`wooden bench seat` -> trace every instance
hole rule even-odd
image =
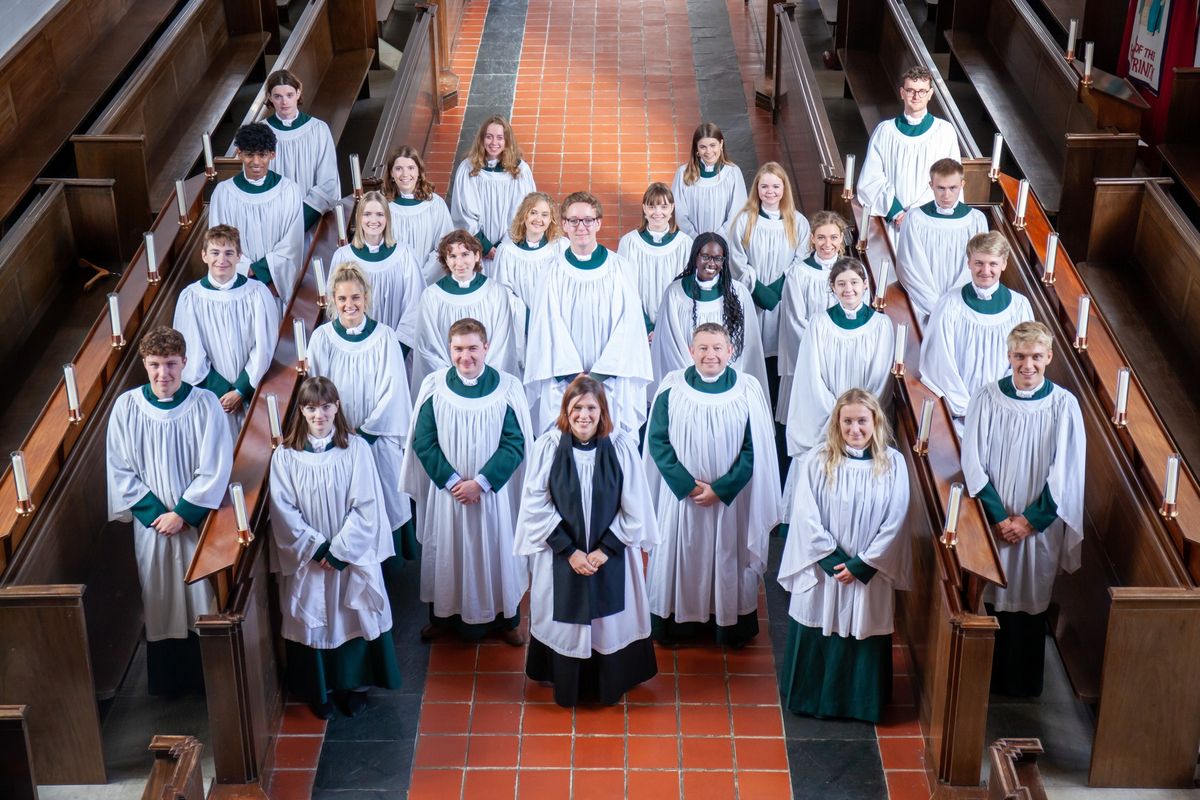
[[[1200,224],[1200,157],[1200,68],[1177,67],[1173,71],[1173,79],[1165,135],[1158,148],[1166,172],[1176,180],[1181,200],[1187,204],[1187,208],[1193,220]]]
[[[72,133],[109,95],[119,79],[181,0],[96,0],[89,2],[61,0],[0,59],[0,223],[10,216]]]

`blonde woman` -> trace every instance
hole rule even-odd
[[[498,245],[491,273],[497,281],[508,287],[527,308],[531,307],[544,272],[554,263],[563,245],[563,235],[554,201],[547,193],[533,192],[524,197],[504,240]]]
[[[747,195],[744,177],[739,168],[725,155],[723,134],[717,125],[705,122],[698,126],[693,134],[689,161],[678,168],[671,187],[676,205],[676,218],[680,229],[693,238],[704,232],[724,233],[735,214],[745,204]]]
[[[868,391],[852,388],[837,399],[822,442],[792,468],[797,474],[791,528],[784,549],[777,581],[790,593],[788,642],[781,685],[787,709],[799,715],[879,721],[890,698],[892,678],[891,646],[894,627],[894,591],[909,589],[911,578],[911,546],[903,526],[909,501],[908,470],[899,452],[889,446],[889,423],[878,400]]]
[[[417,150],[405,144],[391,154],[388,159],[389,169],[385,179],[385,194],[390,201],[389,207],[392,225],[391,232],[395,239],[411,247],[423,269],[426,283],[432,283],[442,274],[436,256],[437,243],[454,228],[449,209],[443,198],[436,194],[434,184],[428,179],[425,163]]]
[[[537,189],[529,165],[522,160],[522,151],[515,138],[508,120],[495,114],[486,120],[481,126],[466,158],[457,165],[452,182],[451,214],[455,227],[467,231],[479,239],[485,259],[489,261],[494,258],[496,247],[511,224],[523,199]]]
[[[638,289],[647,330],[652,335],[657,319],[657,312],[667,286],[679,275],[687,263],[693,238],[679,229],[675,216],[675,204],[673,192],[664,182],[653,182],[646,190],[642,199],[643,220],[639,227],[625,234],[619,241],[618,254],[625,257],[635,272],[629,277]]]

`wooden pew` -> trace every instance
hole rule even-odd
[[[969,78],[994,126],[1004,135],[1006,146],[1038,195],[1047,213],[1058,216],[1058,227],[1069,249],[1079,249],[1086,241],[1093,180],[1098,177],[1124,177],[1132,174],[1138,146],[1137,128],[1146,105],[1128,82],[1097,73],[1093,87],[1082,87],[1079,73],[1068,61],[1024,0],[998,0],[986,3],[953,3],[953,20],[945,33],[951,49],[950,79]]]
[[[161,36],[150,53],[84,135],[71,137],[80,177],[115,179],[118,205],[122,212],[121,241],[129,246],[136,241],[163,200],[172,194],[175,179],[188,174],[200,157],[202,133],[214,130],[229,110],[240,87],[256,69],[260,69],[270,34],[263,29],[260,5],[232,0],[191,0]]]
[[[11,800],[38,800],[37,784],[26,726],[27,705],[5,705],[0,707],[0,795]]]
[[[1194,220],[1200,219],[1200,143],[1196,134],[1200,129],[1200,68],[1175,67],[1174,77],[1165,133],[1163,141],[1158,147],[1165,171],[1175,179],[1180,190],[1177,194]]]
[[[0,58],[0,224],[10,216],[69,137],[101,103],[150,38],[176,6],[180,0],[99,0],[83,3],[72,0],[58,0],[42,19]]]
[[[988,747],[991,771],[987,786],[987,800],[1046,800],[1047,795],[1037,765],[1037,756],[1045,751],[1038,739],[1001,739],[994,742]]]
[[[153,768],[142,795],[142,800],[204,800],[205,796],[201,768],[202,742],[191,736],[175,736],[155,735],[147,749],[154,753],[155,759]]]

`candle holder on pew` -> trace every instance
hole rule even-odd
[[[1128,397],[1131,372],[1128,367],[1122,367],[1118,370],[1117,379],[1117,389],[1115,401],[1114,413],[1111,420],[1115,427],[1119,429],[1126,428],[1128,424]]]
[[[239,482],[229,483],[229,493],[234,510],[237,530],[237,541],[240,546],[245,547],[254,541],[254,536],[250,528],[243,487]]]
[[[1082,352],[1088,348],[1087,336],[1089,321],[1091,300],[1089,295],[1080,295],[1078,307],[1078,316],[1076,326],[1076,337],[1074,341],[1073,346],[1076,350]]]
[[[67,363],[63,365],[64,381],[68,405],[67,418],[70,425],[79,425],[84,419],[79,398],[74,363]]]
[[[205,166],[205,176],[207,181],[212,182],[216,180],[218,175],[215,164],[210,133],[206,131],[202,135],[202,144]]]
[[[1059,234],[1052,232],[1048,234],[1043,273],[1041,277],[1041,281],[1044,285],[1053,286],[1056,282],[1056,264],[1059,242]]]
[[[268,418],[272,450],[276,450],[282,442],[282,428],[277,396],[273,393],[266,393],[265,397],[268,413]]]
[[[912,447],[913,452],[918,456],[924,457],[928,456],[932,416],[934,410],[935,402],[932,398],[924,398],[922,405],[916,440]]]
[[[1030,187],[1028,180],[1023,178],[1019,182],[1017,199],[1015,209],[1015,215],[1011,225],[1017,230],[1026,230],[1026,216]]]
[[[870,222],[871,216],[869,208],[865,207],[863,209],[856,245],[856,249],[859,254],[860,260],[864,257],[868,247],[868,242]]]
[[[841,198],[847,202],[851,202],[854,198],[854,182],[856,157],[852,154],[846,154],[845,161],[843,187],[841,194]]]
[[[193,222],[190,216],[189,210],[185,196],[185,185],[183,180],[175,180],[175,190],[179,215],[179,225],[182,229],[186,229],[190,228]]]
[[[1177,500],[1179,477],[1181,465],[1181,458],[1179,454],[1172,454],[1167,459],[1166,472],[1164,484],[1163,498],[1159,510],[1160,515],[1169,520],[1178,518]]]
[[[871,302],[871,307],[879,312],[887,308],[886,293],[890,269],[890,261],[884,258],[881,263],[879,279],[876,282],[876,290]]]
[[[957,526],[964,487],[962,483],[955,482],[951,486],[943,532],[940,540],[943,545],[950,549],[954,549],[958,544]]]
[[[998,132],[994,134],[991,161],[988,173],[989,180],[994,183],[998,182],[1000,174],[1000,166],[1004,140],[1002,135]]]
[[[28,480],[23,451],[18,450],[11,453],[11,463],[17,500],[15,508],[15,512],[22,517],[26,517],[32,514],[35,509],[35,505],[32,501]]]
[[[890,374],[897,378],[903,378],[906,372],[904,359],[907,342],[907,335],[908,327],[906,323],[897,323],[895,331],[894,359]]]

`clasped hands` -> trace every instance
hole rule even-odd
[[[695,486],[688,496],[697,505],[701,507],[708,507],[713,505],[719,501],[719,497],[708,483],[697,480]]]
[[[581,550],[576,549],[569,558],[569,564],[577,574],[588,576],[594,575],[607,561],[608,557],[602,550],[598,549],[586,554]]]
[[[482,492],[482,488],[476,480],[472,479],[465,479],[460,481],[449,490],[454,499],[464,505],[471,505],[479,502]]]
[[[997,533],[1003,540],[1011,544],[1016,544],[1036,532],[1026,518],[1022,515],[1013,515],[1001,521],[994,526]]]

